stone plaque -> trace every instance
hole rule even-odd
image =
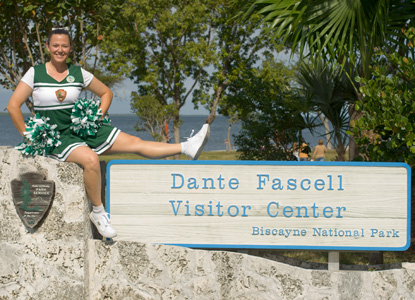
[[[20,179],[14,179],[11,183],[11,185],[13,200],[16,210],[20,218],[25,225],[30,228],[34,228],[45,216],[53,200],[55,192],[55,185],[53,181],[45,180],[45,177],[41,174],[32,172],[30,173],[25,173],[20,175]]]

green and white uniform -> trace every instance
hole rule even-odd
[[[48,75],[45,64],[41,64],[30,68],[21,80],[31,87],[33,91],[32,95],[35,112],[50,119],[48,123],[57,125],[57,129],[60,133],[61,145],[55,148],[49,156],[64,162],[71,152],[79,146],[88,146],[99,155],[110,147],[114,142],[120,131],[120,130],[109,125],[104,125],[100,128],[95,136],[82,138],[75,134],[70,129],[72,108],[79,98],[82,90],[88,86],[94,77],[91,73],[77,66],[68,63],[68,74],[60,83]]]

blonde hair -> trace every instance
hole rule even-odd
[[[323,145],[324,144],[322,139],[319,139],[318,142],[319,145]]]

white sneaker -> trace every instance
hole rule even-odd
[[[190,157],[191,159],[196,160],[197,160],[209,138],[210,132],[210,128],[209,124],[204,124],[199,132],[195,135],[188,138],[186,148],[185,148],[183,153]]]
[[[96,214],[98,213],[91,212],[89,216],[91,220],[101,235],[106,238],[112,238],[116,236],[117,236],[116,232],[112,227],[111,225],[109,213],[105,212],[100,213]]]

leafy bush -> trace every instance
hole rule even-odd
[[[353,126],[351,134],[354,134],[360,153],[359,160],[393,162],[406,162],[413,168],[415,164],[415,135],[414,131],[415,125],[415,73],[413,53],[415,40],[415,32],[412,28],[403,33],[406,37],[407,45],[410,50],[404,56],[397,53],[386,53],[378,50],[376,63],[372,67],[372,79],[356,78],[361,84],[360,91],[363,97],[360,101],[356,102],[356,110],[362,112],[362,117],[357,120]]]
[[[291,85],[294,81],[294,71],[280,62],[269,60],[264,63],[261,68],[253,69],[245,72],[243,77],[230,89],[227,98],[227,102],[237,114],[242,123],[242,129],[239,135],[235,139],[235,143],[239,152],[241,152],[240,159],[245,160],[293,160],[292,143],[300,141],[298,135],[306,126],[302,113],[304,110],[299,107],[301,103],[296,97],[295,90]]]

